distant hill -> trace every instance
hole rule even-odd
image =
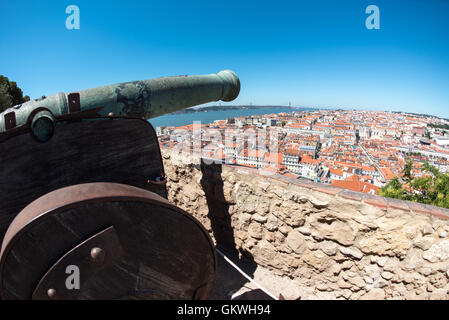
[[[226,106],[212,105],[214,106],[198,107],[194,107],[174,112],[173,114],[195,113],[198,112],[219,111],[230,110],[249,110],[264,109],[283,108],[281,109],[289,108],[289,106],[266,105],[242,105],[236,106],[234,105]],[[315,110],[315,108],[295,107],[291,107],[292,111],[302,111]]]
[[[426,114],[416,113],[400,111],[390,111],[393,113],[408,115],[424,117],[429,118],[435,118],[449,121],[449,119],[440,117],[438,116]]]

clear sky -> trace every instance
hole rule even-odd
[[[240,77],[242,86],[239,98],[229,104],[268,104],[287,105],[291,101],[294,106],[353,108],[379,110],[396,110],[432,114],[449,118],[449,0],[389,0],[291,1],[233,0],[133,1],[84,1],[80,0],[60,1],[12,1],[0,0],[0,73],[17,82],[24,92],[33,98],[62,91],[67,92],[113,83],[171,75],[215,73],[223,69],[233,69]],[[365,27],[366,7],[372,3],[380,8],[380,30],[369,30]],[[66,30],[66,6],[74,4],[80,8],[80,30]]]

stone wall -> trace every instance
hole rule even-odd
[[[292,278],[305,292],[302,298],[345,299],[447,299],[449,287],[449,211],[431,206],[367,195],[333,187],[278,175],[266,176],[254,169],[225,165],[192,164],[187,158],[170,156],[170,150],[162,149],[170,201],[194,215],[204,225],[218,245],[233,253],[244,254],[260,265],[278,274]]]

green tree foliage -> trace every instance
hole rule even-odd
[[[0,112],[1,112],[13,106],[30,100],[29,96],[23,96],[23,92],[17,85],[15,81],[9,81],[7,77],[0,75]]]
[[[403,175],[404,179],[407,183],[411,183],[410,182],[412,178],[413,161],[410,159],[409,158],[405,165],[403,171]]]
[[[442,173],[435,167],[426,162],[424,164],[422,169],[426,174],[421,177],[415,177],[412,173],[413,164],[410,159],[406,164],[403,172],[404,176],[403,177],[404,182],[403,184],[397,176],[385,186],[379,190],[378,194],[382,196],[399,199],[413,201],[442,207],[449,208],[449,174]]]
[[[428,126],[434,128],[449,129],[449,125],[447,124],[434,124],[430,123],[432,124],[428,124]]]

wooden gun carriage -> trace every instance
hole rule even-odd
[[[60,93],[28,102],[11,108],[0,114],[0,240],[2,244],[0,256],[0,299],[207,299],[213,288],[217,264],[214,244],[202,225],[188,213],[168,202],[163,163],[156,134],[147,119],[195,105],[217,100],[230,101],[237,97],[240,89],[239,78],[231,71],[222,71],[217,74],[171,77],[124,83],[85,90],[68,94]]]

